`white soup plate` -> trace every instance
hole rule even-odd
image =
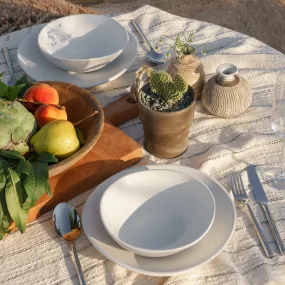
[[[127,169],[111,177],[96,187],[89,197],[84,206],[82,217],[83,227],[86,235],[95,248],[104,256],[111,261],[129,270],[137,272],[142,274],[154,276],[171,276],[181,274],[186,272],[193,268],[210,261],[221,252],[228,242],[231,237],[235,227],[236,217],[236,213],[233,200],[219,183],[206,174],[198,170],[183,166],[177,165],[151,165]],[[125,175],[149,169],[178,171],[184,173],[206,185],[213,195],[216,206],[215,218],[212,226],[206,235],[198,242],[194,245],[176,254],[165,257],[157,258],[144,257],[133,253],[123,248],[116,243],[107,232],[104,227],[100,217],[100,204],[101,198],[107,188],[113,183]]]
[[[55,65],[67,71],[81,72],[88,72],[100,69],[111,62],[120,55],[128,43],[129,39],[127,31],[116,21],[108,17],[100,15],[84,14],[79,15],[72,15],[55,20],[47,24],[41,31],[38,36],[38,45],[45,57]]]
[[[101,219],[105,228],[111,237],[120,245],[130,251],[143,256],[150,257],[161,257],[171,255],[183,250],[193,245],[203,238],[210,228],[214,219],[215,209],[215,202],[212,194],[206,186],[189,175],[180,172],[167,170],[146,170],[126,175],[119,179],[109,186],[101,198],[100,209]]]
[[[101,85],[111,81],[117,78],[127,71],[136,58],[138,51],[138,44],[133,34],[129,33],[129,42],[121,55],[112,62],[100,70],[86,73],[80,73],[68,72],[59,68],[46,59],[40,50],[37,43],[38,35],[42,27],[33,27],[31,33],[19,44],[17,55],[18,61],[21,67],[25,72],[29,76],[34,80],[39,81],[59,81],[74,84],[80,87],[85,88]]]

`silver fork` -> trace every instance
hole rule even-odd
[[[10,58],[8,49],[5,47],[4,49],[3,47],[3,52],[7,62],[11,77],[10,78],[8,82],[8,85],[11,86],[15,85],[15,84],[17,81],[17,79],[14,74],[13,69]]]
[[[245,190],[240,173],[233,173],[230,175],[231,185],[232,189],[235,200],[239,202],[239,203],[247,206],[248,212],[253,223],[258,237],[261,243],[264,250],[265,254],[268,258],[272,258],[273,257],[273,253],[267,242],[264,234],[249,204],[248,205],[249,198]]]

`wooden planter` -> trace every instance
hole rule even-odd
[[[188,145],[188,139],[190,127],[194,116],[195,106],[195,96],[194,91],[189,85],[188,92],[192,98],[192,103],[184,109],[173,112],[160,112],[149,109],[142,101],[139,94],[139,116],[143,126],[145,138],[145,145],[147,150],[156,157],[165,158],[172,158],[177,156],[184,152]],[[139,92],[143,92],[142,90],[145,86]]]
[[[136,73],[136,77],[131,87],[129,101],[133,103],[138,103],[139,109],[139,116],[142,122],[144,130],[146,149],[152,154],[158,157],[165,158],[172,158],[177,156],[184,152],[188,144],[188,137],[191,123],[194,116],[196,98],[193,88],[189,86],[187,92],[192,96],[192,103],[184,109],[174,112],[160,112],[152,110],[149,108],[142,102],[141,97],[143,90],[149,83],[152,68],[143,65]]]

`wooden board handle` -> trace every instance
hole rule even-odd
[[[105,121],[110,123],[116,126],[126,122],[135,118],[138,116],[138,105],[135,103],[130,103],[128,100],[130,94],[128,93],[125,95],[111,103],[104,108],[104,113]]]

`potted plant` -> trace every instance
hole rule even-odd
[[[144,130],[146,149],[155,156],[162,158],[172,158],[177,156],[184,152],[188,144],[188,137],[191,123],[193,119],[195,106],[195,97],[194,90],[187,83],[181,74],[175,74],[173,78],[166,72],[155,72],[149,67],[141,67],[136,74],[136,79],[131,88],[131,93],[138,99],[139,109],[139,116],[142,122]],[[142,88],[140,88],[144,74],[146,79]]]
[[[194,89],[196,98],[198,100],[201,96],[203,87],[205,83],[205,75],[203,65],[196,53],[199,47],[203,46],[202,55],[206,53],[205,45],[200,45],[195,47],[191,45],[193,43],[195,33],[192,29],[187,37],[185,34],[185,30],[174,38],[162,35],[157,44],[156,45],[156,49],[159,49],[160,44],[164,44],[168,46],[167,56],[171,56],[171,51],[174,50],[176,55],[171,60],[168,67],[167,71],[172,77],[177,73],[181,74],[185,79],[188,84]],[[172,43],[166,42],[166,38],[172,40]]]

